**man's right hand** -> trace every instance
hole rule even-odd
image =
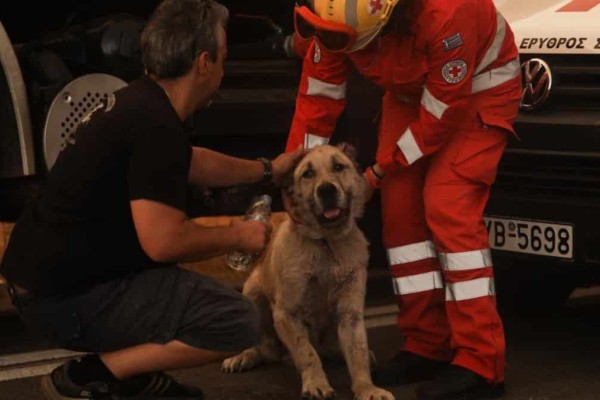
[[[244,253],[255,254],[262,252],[268,243],[270,239],[272,228],[271,224],[261,221],[254,220],[246,221],[239,219],[232,219],[230,226],[234,231],[237,236],[237,250],[244,252]]]

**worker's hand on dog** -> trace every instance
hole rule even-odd
[[[372,199],[375,190],[379,188],[385,174],[381,167],[377,164],[366,168],[363,174],[365,181],[365,201],[368,202]]]
[[[365,203],[366,203],[370,202],[375,192],[376,188],[372,186],[368,179],[365,173],[364,172],[363,176],[365,180],[365,185],[364,183],[365,191]]]
[[[305,153],[304,147],[301,144],[297,149],[292,152],[282,153],[276,158],[272,161],[273,175],[273,181],[276,186],[280,186],[284,176],[290,169],[294,168],[296,164],[302,157]]]
[[[262,252],[268,243],[271,235],[272,227],[269,223],[255,220],[250,220],[232,219],[230,226],[234,231],[237,237],[237,250],[251,254],[256,254]]]

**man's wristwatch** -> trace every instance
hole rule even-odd
[[[260,183],[264,184],[271,183],[273,178],[272,164],[271,161],[266,158],[262,157],[256,159],[261,162],[262,162],[264,168],[263,177]]]

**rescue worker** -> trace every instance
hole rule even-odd
[[[501,396],[504,390],[505,344],[503,325],[496,308],[492,262],[483,213],[502,153],[511,134],[521,95],[520,68],[517,49],[512,31],[491,0],[308,0],[296,4],[295,12],[295,50],[305,55],[294,117],[287,144],[288,152],[303,143],[307,149],[328,142],[345,104],[346,83],[353,68],[384,89],[376,162],[364,171],[372,189],[381,188],[383,228],[383,243],[387,251],[398,308],[397,324],[405,339],[401,351],[387,364],[373,370],[374,381],[381,386],[426,381],[417,390],[420,400],[480,399]]]

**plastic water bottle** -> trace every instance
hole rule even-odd
[[[271,213],[271,206],[272,200],[269,195],[261,195],[255,199],[247,210],[243,218],[245,220],[257,220],[267,222],[269,221]],[[249,254],[238,251],[234,251],[226,255],[226,264],[234,270],[246,272],[248,271],[254,258],[254,254]]]

